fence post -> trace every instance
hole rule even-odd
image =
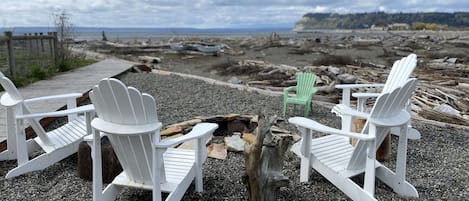
[[[9,66],[10,74],[13,78],[14,77],[16,76],[15,65],[15,61],[13,47],[12,31],[8,31],[4,33],[7,38],[7,42],[8,56]]]
[[[35,39],[34,38],[35,44],[35,50],[36,56],[39,55],[40,49],[39,45],[39,41],[38,37],[39,39],[38,35],[39,36],[37,32],[34,33]]]
[[[55,66],[57,66],[58,52],[57,47],[58,43],[57,32],[53,32],[51,33],[53,36],[53,57]]]
[[[44,53],[45,51],[43,37],[42,38],[43,34],[42,32],[39,33],[40,39],[41,49],[41,53]]]

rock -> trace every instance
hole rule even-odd
[[[107,137],[103,137],[101,140],[102,164],[102,174],[104,183],[110,183],[116,176],[122,172],[122,168]],[[78,175],[80,178],[91,181],[92,179],[92,165],[91,152],[91,148],[88,144],[84,141],[79,144],[78,155],[78,168],[77,166]]]
[[[162,136],[171,135],[178,133],[181,133],[183,130],[184,129],[180,126],[173,126],[171,127],[170,127],[160,132],[161,137]]]
[[[341,74],[337,76],[337,78],[340,82],[342,84],[354,84],[356,82],[357,78],[356,76],[350,74],[344,73],[346,74]]]
[[[228,80],[229,83],[234,84],[240,84],[243,82],[236,77],[234,76],[232,77]]]
[[[208,148],[208,157],[214,158],[217,159],[221,159],[223,160],[227,158],[227,151],[223,144],[218,144],[212,143]]]
[[[340,72],[340,68],[336,67],[329,66],[327,69],[328,71],[336,75],[338,75]]]
[[[228,150],[229,151],[240,152],[244,150],[244,148],[245,142],[241,139],[240,135],[234,135],[230,137],[225,137],[224,140],[226,146]]]

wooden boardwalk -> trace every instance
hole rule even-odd
[[[78,93],[86,93],[103,78],[115,76],[129,69],[134,63],[129,62],[129,61],[113,59],[108,59],[101,61],[94,64],[57,75],[47,80],[42,80],[18,89],[25,99],[41,96],[69,93],[75,92]],[[54,111],[67,104],[65,101],[57,102],[58,101],[53,102],[49,101],[42,104],[36,104],[31,106],[31,109],[35,112]],[[6,126],[6,108],[0,105],[0,143],[7,139]]]

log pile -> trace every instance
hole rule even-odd
[[[372,31],[353,31],[337,34],[313,34],[313,36],[284,38],[275,33],[265,37],[247,37],[241,40],[229,39],[181,39],[164,41],[157,43],[151,41],[140,44],[122,44],[106,42],[106,46],[111,47],[111,53],[140,53],[155,50],[171,54],[170,43],[185,43],[204,42],[223,45],[225,52],[219,56],[224,54],[237,55],[258,51],[267,59],[266,52],[272,47],[286,47],[289,54],[293,57],[304,55],[312,59],[314,65],[302,67],[270,63],[266,61],[254,60],[240,60],[225,68],[216,69],[220,75],[239,76],[229,80],[230,86],[241,90],[254,91],[253,88],[260,89],[262,93],[278,95],[282,93],[284,87],[296,85],[296,74],[303,72],[312,72],[319,76],[316,85],[318,90],[313,99],[337,104],[341,96],[341,90],[334,89],[336,84],[353,83],[384,83],[388,76],[392,62],[412,52],[418,55],[419,62],[413,76],[418,78],[419,82],[412,105],[413,111],[425,118],[445,122],[466,125],[469,118],[467,93],[469,80],[469,58],[465,50],[469,45],[469,39],[466,32],[436,32],[392,31],[376,34]],[[359,53],[351,55],[351,62],[344,64],[315,63],[320,56],[335,60],[333,56],[344,55],[338,52],[353,52],[356,51],[370,51],[370,54],[363,55]],[[449,117],[443,118],[445,111],[439,110],[438,106],[443,107],[449,106],[454,109]],[[372,88],[356,90],[352,92],[380,92]],[[139,60],[156,61],[151,57],[143,56]],[[189,53],[186,59],[199,56]],[[137,58],[134,54],[130,56]]]
[[[250,80],[243,82],[250,86],[268,90],[281,92],[284,87],[292,86],[296,85],[296,74],[303,72],[309,72],[314,73],[318,76],[315,87],[319,90],[314,99],[333,103],[337,103],[341,96],[340,91],[334,87],[337,84],[364,83],[384,83],[389,75],[390,69],[382,66],[369,63],[362,66],[347,65],[342,67],[324,66],[310,66],[298,67],[280,64],[274,64],[263,61],[253,60],[241,60],[235,64],[223,69],[225,73],[236,75],[248,75]],[[425,118],[454,124],[465,125],[469,125],[469,100],[466,96],[469,91],[469,66],[458,63],[456,59],[448,58],[438,60],[434,60],[428,65],[418,67],[413,76],[419,78],[419,83],[413,99],[412,110],[417,114]],[[452,114],[445,111],[440,111],[433,108],[445,104],[455,109]],[[352,91],[355,92],[380,92],[380,89],[372,88],[363,88]],[[372,102],[369,105],[371,108]]]

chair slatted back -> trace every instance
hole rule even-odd
[[[98,117],[109,122],[122,125],[142,125],[156,123],[158,122],[155,100],[151,95],[143,93],[132,87],[127,87],[119,80],[112,78],[101,80],[99,84],[90,92],[90,97],[95,107]],[[152,150],[151,141],[154,133],[150,133],[129,135],[119,135],[111,133],[106,133],[111,143],[122,166],[124,171],[130,179],[137,183],[152,184]]]
[[[297,96],[300,97],[306,97],[310,95],[313,91],[316,79],[316,75],[311,73],[303,73],[299,75],[297,79]]]
[[[7,107],[17,106],[21,106],[21,114],[16,115],[30,114],[32,113],[30,108],[24,103],[24,99],[22,95],[21,95],[16,87],[13,82],[2,73],[0,71],[0,83],[5,91],[1,98],[1,104]],[[28,119],[28,122],[35,132],[38,137],[42,140],[45,145],[53,146],[52,142],[51,142],[46,134],[46,132],[43,128],[39,122],[39,119]],[[15,112],[19,112],[17,109]]]
[[[390,92],[381,94],[376,101],[371,111],[370,116],[363,129],[361,133],[365,133],[368,130],[369,122],[378,119],[386,120],[387,119],[391,119],[397,115],[398,115],[404,110],[405,112],[405,105],[412,95],[417,83],[417,79],[413,78],[408,80],[402,87],[398,87]],[[363,168],[365,164],[366,154],[366,142],[359,141],[356,146],[348,165],[347,169],[359,169]],[[384,140],[390,128],[379,128],[375,134],[376,136],[376,144],[375,151],[381,144]]]
[[[417,55],[413,54],[408,55],[408,56],[394,62],[393,66],[389,74],[383,89],[382,92],[385,93],[390,92],[394,89],[403,85],[409,78],[415,68],[417,64]]]

